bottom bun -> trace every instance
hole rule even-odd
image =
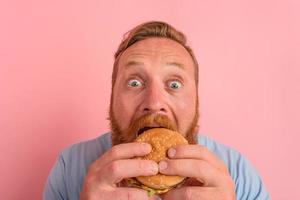
[[[126,182],[128,186],[129,186],[142,189],[147,191],[148,196],[150,197],[154,195],[164,194],[172,189],[179,187],[184,183],[184,180],[176,185],[174,185],[174,186],[162,189],[157,189],[149,187],[143,184],[134,178],[128,178],[130,179],[125,179]]]
[[[171,187],[180,183],[185,179],[185,177],[170,175],[156,174],[158,175],[150,176],[142,176],[136,177],[137,180],[143,184],[154,189],[163,190],[163,189]]]

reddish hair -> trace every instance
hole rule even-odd
[[[115,59],[113,67],[112,78],[112,91],[115,84],[118,68],[118,62],[123,52],[132,45],[139,41],[154,37],[170,39],[177,42],[183,46],[187,50],[191,57],[194,63],[195,71],[195,79],[197,89],[198,87],[198,63],[191,48],[187,44],[187,40],[185,35],[170,25],[164,22],[156,21],[151,21],[139,25],[124,34],[123,39],[116,52],[114,56]]]
[[[118,63],[121,56],[126,49],[137,42],[150,38],[164,38],[173,40],[181,45],[187,50],[191,57],[194,63],[195,75],[196,91],[197,95],[196,106],[196,112],[193,120],[191,123],[186,135],[187,140],[192,144],[196,144],[196,135],[198,128],[197,124],[199,115],[198,110],[198,63],[195,57],[191,48],[187,44],[187,40],[184,34],[165,22],[154,21],[150,21],[137,26],[131,30],[124,34],[123,39],[116,52],[114,56],[115,60],[114,62],[112,76],[112,89],[111,94],[109,116],[110,124],[112,132],[112,137],[113,145],[125,142],[129,140],[131,136],[123,132],[118,125],[116,120],[113,114],[113,90],[117,76],[118,68]]]

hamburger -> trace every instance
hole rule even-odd
[[[145,131],[141,134],[134,140],[137,142],[141,142],[148,143],[153,147],[150,153],[144,156],[140,157],[135,157],[135,159],[152,160],[158,163],[163,160],[168,159],[167,154],[167,150],[172,147],[180,145],[187,145],[188,141],[179,133],[165,128],[152,128]],[[141,188],[147,191],[149,196],[156,194],[162,194],[167,192],[172,189],[180,186],[184,181],[186,177],[177,176],[171,175],[166,175],[158,173],[157,175],[151,176],[142,176],[126,179],[127,185],[134,187]]]

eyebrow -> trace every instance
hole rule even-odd
[[[126,63],[125,66],[127,68],[131,67],[132,66],[139,66],[144,65],[144,63],[136,61],[130,61]]]
[[[144,63],[142,62],[134,61],[130,61],[126,63],[125,66],[127,68],[133,66],[140,66],[142,65],[143,67]],[[167,62],[166,65],[169,66],[173,66],[177,67],[181,69],[185,69],[184,65],[182,63],[174,62]]]
[[[185,69],[184,65],[182,63],[174,62],[167,62],[166,64],[169,66],[173,66],[177,67],[181,69]]]

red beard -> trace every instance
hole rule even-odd
[[[112,132],[112,145],[115,145],[123,143],[133,142],[137,136],[138,135],[138,131],[143,128],[148,126],[149,127],[154,125],[158,127],[163,127],[174,131],[178,131],[178,129],[177,125],[172,122],[167,116],[160,114],[150,114],[144,115],[134,121],[130,123],[129,127],[125,130],[121,130],[112,112],[110,112],[110,124]],[[194,118],[189,127],[189,128],[186,133],[180,133],[188,140],[189,144],[195,144],[197,143],[197,139],[198,125],[197,126],[198,118],[198,112],[196,111]]]

